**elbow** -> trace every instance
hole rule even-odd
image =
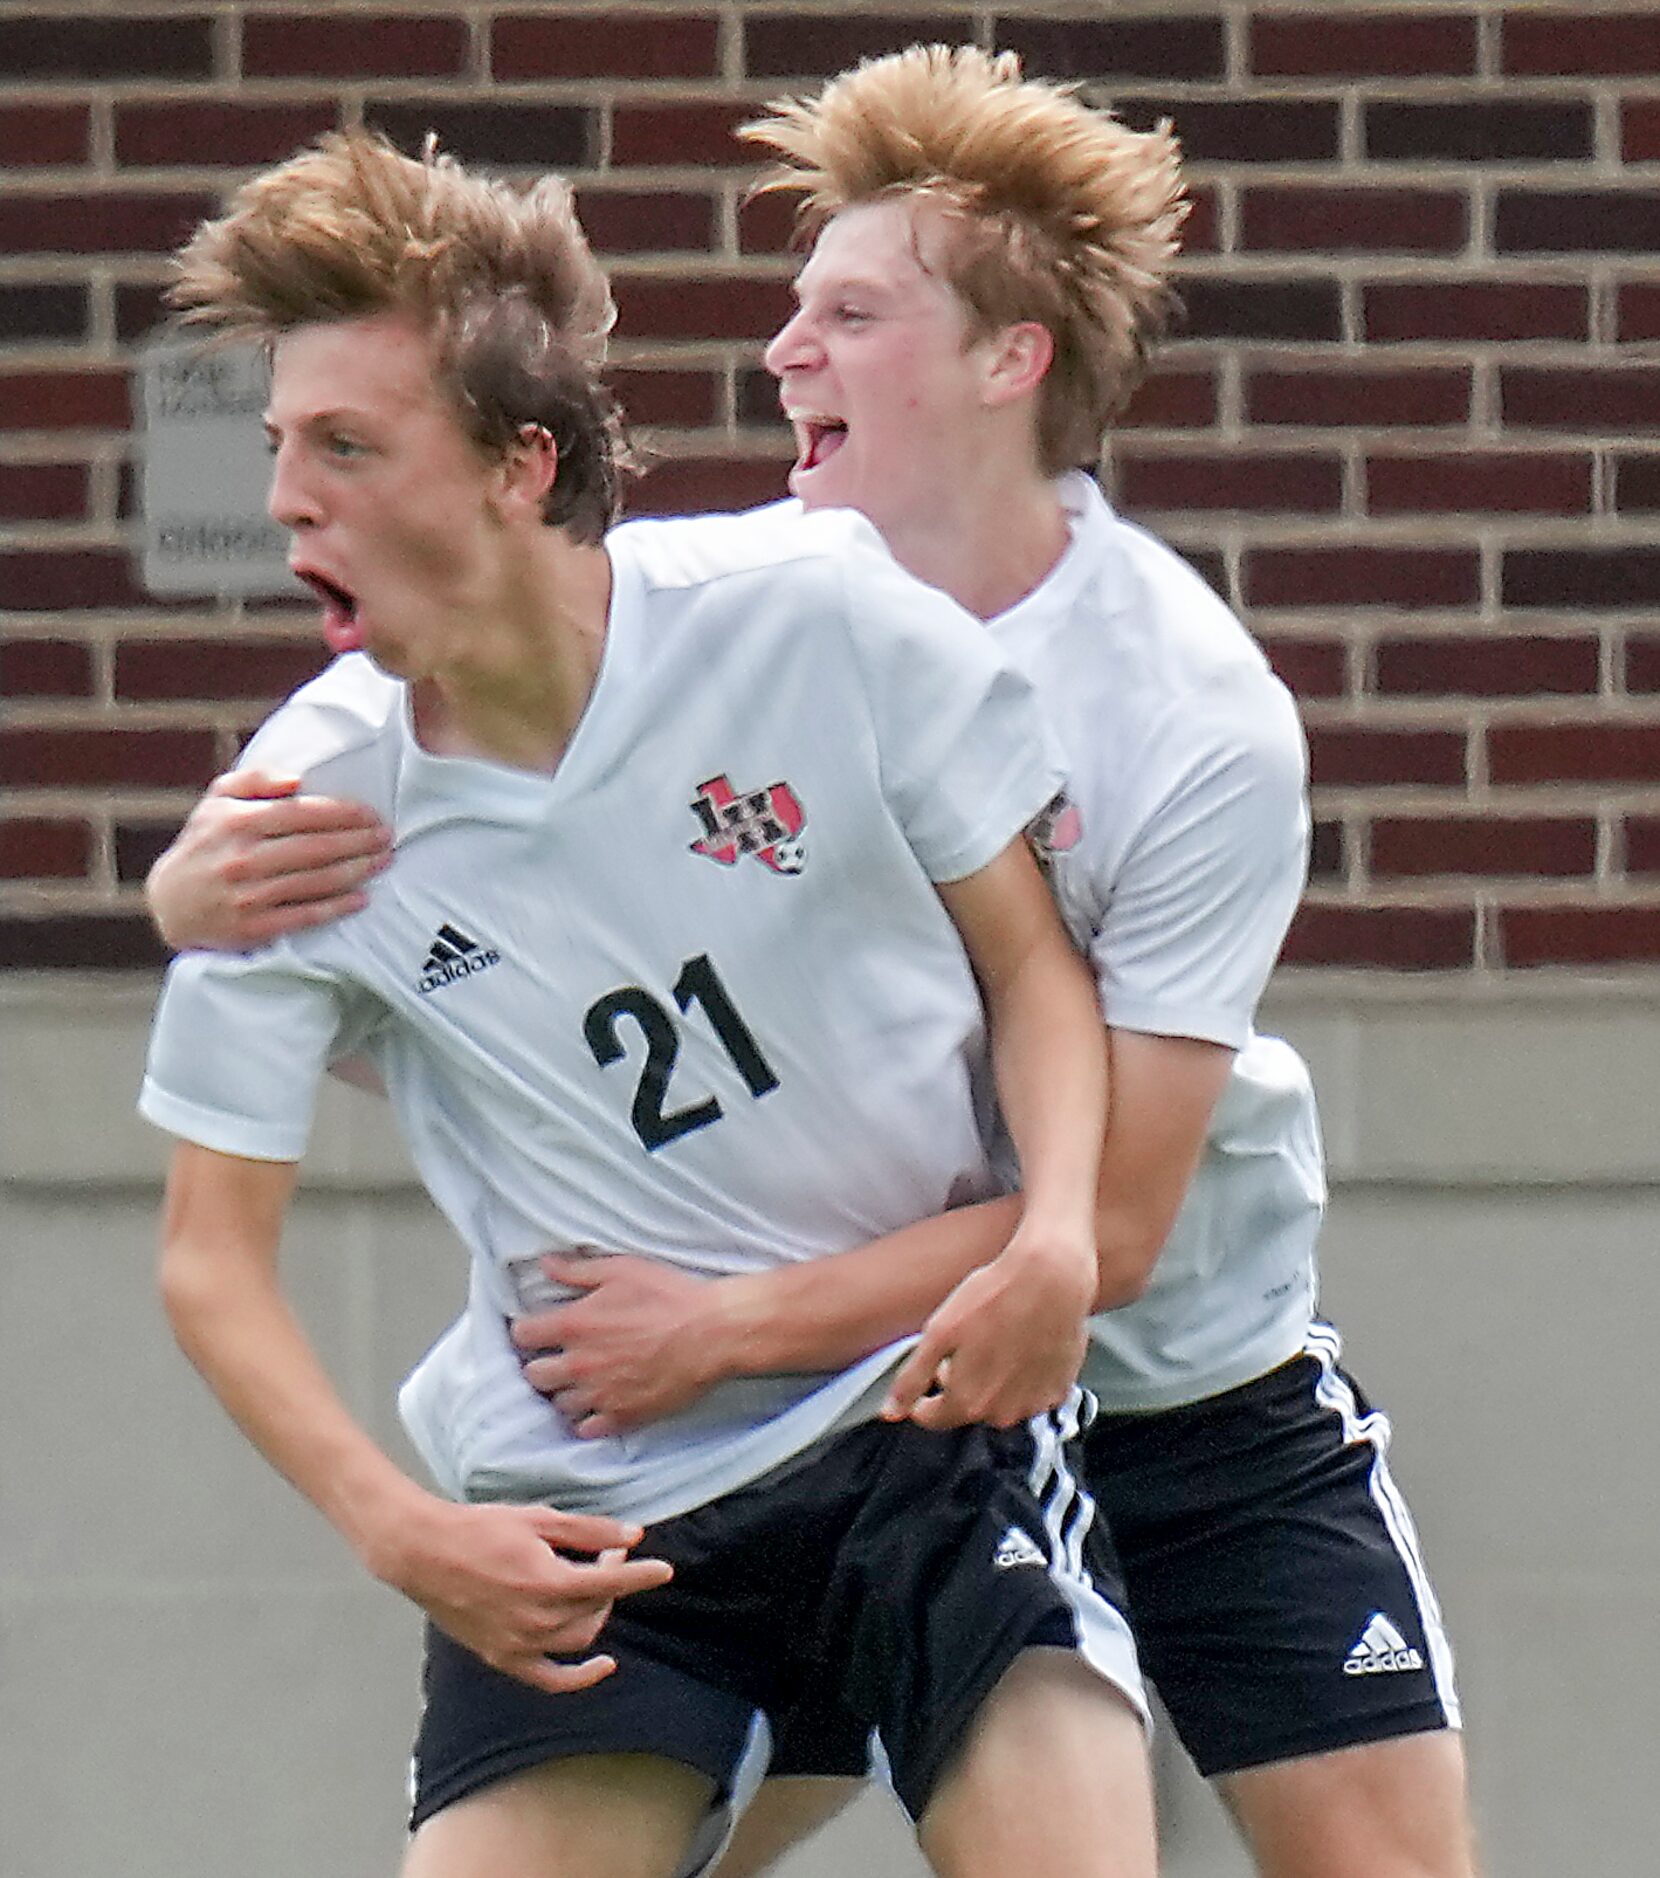
[[[164,1244],[157,1270],[157,1287],[163,1312],[176,1340],[187,1352],[193,1349],[202,1326],[214,1312],[216,1288],[209,1263],[196,1255],[189,1241],[172,1240]]]
[[[1143,1222],[1127,1221],[1116,1212],[1110,1218],[1103,1216],[1097,1220],[1097,1255],[1098,1285],[1095,1306],[1097,1312],[1114,1310],[1137,1302],[1148,1289],[1165,1233]]]

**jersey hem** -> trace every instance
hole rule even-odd
[[[1155,1413],[1193,1406],[1253,1381],[1304,1353],[1308,1330],[1312,1317],[1287,1329],[1282,1338],[1251,1347],[1230,1364],[1174,1380],[1165,1385],[1126,1389],[1103,1385],[1099,1370],[1112,1362],[1110,1349],[1092,1339],[1092,1347],[1084,1365],[1083,1380],[1103,1414]]]
[[[820,1404],[822,1414],[803,1413],[816,1398],[810,1397],[733,1442],[723,1457],[708,1462],[692,1473],[664,1479],[665,1468],[599,1483],[537,1475],[528,1468],[512,1479],[480,1470],[446,1444],[443,1428],[421,1395],[419,1369],[400,1391],[399,1408],[405,1429],[435,1482],[451,1498],[462,1503],[543,1503],[567,1512],[586,1513],[650,1526],[680,1517],[797,1466],[817,1445],[876,1418],[891,1375],[917,1340],[911,1336],[872,1354],[841,1377],[848,1393]],[[835,1378],[824,1389],[835,1392]]]

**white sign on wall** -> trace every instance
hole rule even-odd
[[[140,358],[142,581],[153,595],[275,596],[301,591],[286,569],[287,533],[269,518],[265,506],[271,466],[261,422],[270,384],[264,350],[249,344],[184,340],[170,334],[149,342]]]

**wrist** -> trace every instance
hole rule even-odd
[[[388,1464],[387,1475],[378,1471],[343,1488],[334,1509],[327,1509],[364,1569],[375,1579],[401,1591],[405,1590],[406,1568],[416,1535],[435,1504],[448,1505]]]
[[[763,1375],[778,1367],[769,1350],[768,1329],[774,1315],[769,1307],[772,1293],[764,1274],[737,1274],[713,1280],[706,1288],[707,1308],[696,1327],[705,1381],[711,1384],[731,1377]]]
[[[1093,1296],[1098,1279],[1098,1258],[1092,1220],[1069,1215],[1027,1216],[1022,1219],[1000,1256],[1015,1265],[1030,1267],[1035,1271],[1075,1280],[1081,1291]]]
[[[1079,1251],[1093,1258],[1096,1234],[1093,1207],[1089,1205],[1029,1205],[1024,1209],[1007,1243],[1010,1250],[1046,1251],[1058,1255],[1068,1251]]]
[[[171,889],[172,854],[170,849],[154,863],[145,881],[143,892],[150,920],[161,938],[174,951],[183,949],[190,935],[181,931]]]

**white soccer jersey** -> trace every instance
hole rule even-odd
[[[523,1378],[505,1328],[536,1255],[555,1246],[644,1253],[711,1275],[843,1250],[996,1188],[977,1113],[983,1020],[970,968],[933,887],[981,868],[1039,811],[1061,781],[1030,688],[956,606],[896,569],[859,518],[773,512],[624,526],[608,538],[615,579],[603,664],[586,711],[554,774],[428,755],[412,736],[406,689],[359,656],[344,657],[276,713],[250,747],[249,761],[299,770],[311,789],[370,802],[395,831],[395,858],[360,915],[243,957],[189,955],[175,963],[158,1013],[141,1107],[160,1126],[225,1153],[289,1161],[302,1155],[318,1081],[332,1057],[363,1050],[379,1065],[424,1181],[472,1253],[469,1308],[404,1389],[405,1421],[438,1480],[457,1497],[534,1499],[646,1521],[666,1518],[750,1480],[834,1427],[870,1413],[899,1345],[838,1376],[731,1381],[686,1413],[626,1437],[578,1442]]]
[[[1091,478],[1078,474],[1062,484],[1073,535],[1067,552],[1038,590],[989,624],[992,635],[1034,681],[1061,745],[1078,818],[1059,829],[1051,879],[1074,935],[1093,957],[1107,1022],[1124,1030],[1214,1041],[1238,1051],[1193,1182],[1143,1298],[1094,1320],[1085,1378],[1108,1410],[1147,1410],[1204,1398],[1261,1374],[1300,1350],[1315,1298],[1315,1244],[1326,1192],[1311,1079],[1288,1044],[1253,1033],[1253,1014],[1303,889],[1307,862],[1306,755],[1294,704],[1243,627],[1197,575],[1167,547],[1115,516]]]

